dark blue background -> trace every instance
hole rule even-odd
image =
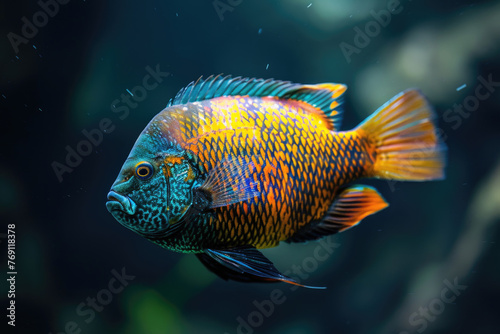
[[[7,233],[7,223],[16,223],[16,330],[21,333],[61,333],[75,324],[82,333],[301,333],[457,333],[492,333],[500,330],[497,319],[500,294],[498,228],[500,200],[499,114],[500,96],[498,88],[463,117],[453,111],[454,105],[472,101],[481,78],[500,81],[499,1],[402,1],[386,26],[372,32],[365,45],[355,44],[356,28],[363,30],[387,4],[384,0],[362,1],[221,1],[234,4],[219,17],[212,1],[69,1],[16,53],[7,37],[10,32],[21,34],[23,16],[30,20],[41,8],[35,1],[2,1],[1,5],[0,70],[1,145],[0,190],[1,233]],[[264,252],[282,271],[316,261],[317,265],[306,280],[307,284],[328,286],[327,290],[292,289],[284,284],[265,285],[224,282],[208,272],[194,257],[163,250],[119,225],[105,209],[106,194],[139,133],[179,89],[200,76],[220,73],[287,80],[304,83],[339,82],[348,84],[343,130],[352,128],[393,95],[409,87],[420,87],[436,108],[438,122],[449,148],[446,181],[423,183],[393,183],[377,180],[362,181],[378,188],[391,206],[349,231],[329,238],[337,247],[325,261],[314,256],[318,243],[286,245]],[[66,146],[75,149],[85,137],[81,132],[94,130],[107,117],[115,126],[70,173],[64,173],[60,183],[52,166],[55,161],[65,164]],[[122,119],[111,108],[113,101],[143,82],[147,69],[157,67],[170,74]],[[7,308],[7,241],[0,233],[2,291],[0,309]],[[445,280],[453,282],[468,286],[451,304],[440,302]],[[119,293],[107,293],[114,271],[123,270],[134,278]],[[79,305],[96,296],[113,298],[98,312],[76,312]],[[257,306],[278,292],[280,303],[260,312]],[[341,42],[356,47],[360,51],[345,58]],[[435,307],[427,320],[419,308]],[[8,321],[1,311],[2,327]],[[248,324],[238,328],[240,317]]]

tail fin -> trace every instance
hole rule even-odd
[[[373,168],[368,176],[389,179],[416,181],[444,179],[445,154],[446,146],[440,142],[434,125],[432,121],[435,115],[424,96],[417,90],[407,90],[397,95],[381,107],[358,126],[356,130],[364,133],[372,145]]]

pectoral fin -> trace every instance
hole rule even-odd
[[[221,161],[209,172],[207,178],[200,187],[194,188],[192,196],[193,200],[192,203],[184,215],[177,224],[184,224],[188,222],[197,215],[207,210],[215,208],[229,205],[247,200],[259,195],[261,187],[260,182],[255,182],[252,173],[256,172],[252,157],[232,157]]]
[[[261,186],[259,182],[255,182],[252,176],[255,171],[255,166],[252,157],[247,156],[233,157],[219,161],[215,168],[210,171],[208,177],[200,188],[210,195],[210,208],[225,206],[247,200],[260,194]]]
[[[236,248],[229,250],[216,250],[206,249],[204,253],[196,254],[202,263],[211,271],[223,279],[228,280],[228,279],[245,282],[262,282],[266,283],[279,282],[283,282],[309,288],[324,289],[321,287],[315,287],[302,285],[291,278],[280,273],[275,267],[272,262],[267,259],[263,254],[253,247],[248,247]]]

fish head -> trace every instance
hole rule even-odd
[[[106,206],[109,212],[124,226],[144,236],[162,234],[167,234],[174,224],[180,220],[192,203],[192,189],[199,174],[187,152],[179,147],[167,147],[144,132],[137,141],[120,171],[108,194]]]

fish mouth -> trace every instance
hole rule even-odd
[[[124,212],[130,215],[136,214],[135,213],[137,206],[134,201],[127,196],[122,195],[116,192],[111,190],[107,195],[107,199],[106,206],[107,210],[111,213],[114,211],[119,211]]]

